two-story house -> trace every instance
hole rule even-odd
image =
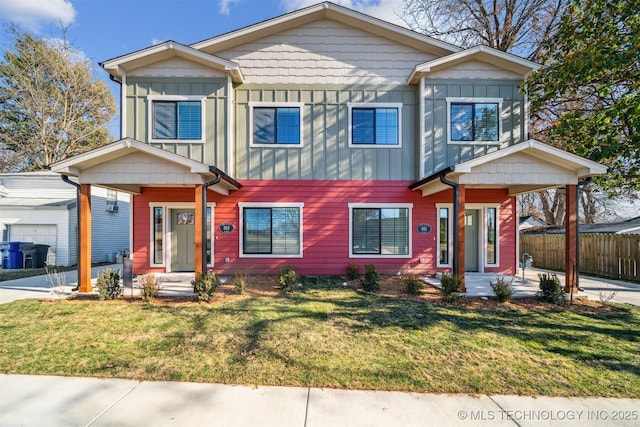
[[[606,172],[603,166],[528,138],[527,98],[520,90],[521,81],[539,66],[527,60],[485,47],[462,49],[332,3],[322,3],[187,46],[172,40],[105,61],[101,65],[121,87],[122,140],[51,166],[55,172],[78,176],[84,194],[93,184],[132,193],[132,254],[134,273],[213,270],[219,273],[274,273],[283,265],[293,265],[300,274],[343,274],[348,264],[375,264],[382,273],[410,272],[429,275],[439,271],[515,273],[517,267],[518,221],[516,195],[549,187],[568,186],[570,198],[581,178]],[[568,210],[575,221],[575,205],[569,200]],[[91,208],[81,196],[87,218]],[[87,280],[81,271],[81,286]]]

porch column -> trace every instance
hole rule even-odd
[[[576,257],[577,253],[576,247],[578,238],[577,233],[577,222],[578,220],[576,195],[577,197],[577,185],[567,185],[566,188],[565,239],[565,292],[570,293],[577,285]]]
[[[91,276],[91,257],[92,259],[91,249],[91,184],[80,184],[80,210],[79,208],[80,217],[78,235],[79,244],[78,245],[78,290],[82,293],[87,293],[92,291]]]
[[[465,274],[465,201],[466,197],[465,192],[465,185],[459,183],[458,188],[458,198],[457,202],[458,208],[457,216],[458,226],[458,246],[455,250],[454,256],[458,258],[456,263],[459,277],[462,282],[461,292],[466,293]]]
[[[195,242],[195,254],[194,258],[195,266],[194,270],[196,278],[197,278],[199,274],[203,273],[203,243],[202,239],[203,231],[203,221],[207,211],[203,212],[203,185],[200,184],[195,186],[195,205],[194,203],[195,211],[195,234],[194,238]]]

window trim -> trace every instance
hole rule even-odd
[[[348,144],[349,148],[356,148],[397,149],[402,148],[402,111],[403,103],[384,103],[374,102],[360,103],[350,102],[347,103],[348,111]],[[372,144],[361,144],[353,143],[352,120],[352,110],[360,108],[365,109],[371,109],[396,108],[398,111],[398,144],[394,145]]]
[[[241,202],[238,203],[239,211],[239,258],[303,258],[304,248],[304,202]],[[300,250],[298,254],[246,254],[243,252],[244,244],[244,208],[299,208],[299,217],[300,223],[299,228]]]
[[[403,259],[412,258],[412,242],[413,236],[412,215],[413,203],[348,203],[349,215],[349,258],[360,259],[364,258],[387,259]],[[408,235],[408,253],[400,255],[386,254],[353,254],[353,210],[358,208],[371,209],[408,209],[408,227],[407,231]]]
[[[179,95],[147,95],[147,113],[148,117],[147,124],[147,141],[154,143],[205,143],[206,127],[206,119],[205,121],[206,112],[205,108],[206,104],[206,97],[201,95],[193,95],[189,96]],[[201,101],[201,139],[174,139],[154,138],[153,135],[154,122],[153,109],[153,105],[155,101],[167,101],[171,102],[190,101]]]
[[[171,223],[172,219],[170,214],[170,210],[175,209],[200,209],[192,203],[169,202],[165,203],[149,203],[149,213],[150,229],[148,259],[149,267],[163,267],[167,269],[166,271],[170,272],[171,263],[168,263],[167,255],[171,253]],[[162,229],[163,248],[162,259],[162,263],[154,263],[154,253],[155,247],[154,212],[155,208],[161,208],[163,216]],[[207,206],[211,211],[211,227],[210,246],[211,250],[210,259],[207,265],[209,267],[214,267],[215,253],[215,231],[214,227],[215,221],[215,202],[208,202]]]
[[[452,217],[453,211],[453,204],[447,203],[438,203],[435,205],[436,209],[436,225],[437,223],[436,232],[436,266],[444,268],[448,267],[452,267],[453,253],[452,255],[453,245],[453,221]],[[448,234],[447,250],[448,254],[448,263],[441,263],[439,250],[441,245],[440,236],[441,227],[440,226],[440,209],[447,208],[449,214],[447,220],[449,233]]]
[[[502,143],[503,122],[502,113],[503,98],[464,97],[446,97],[447,109],[447,144],[459,145],[463,144],[476,145],[498,145]],[[455,141],[451,139],[452,132],[451,131],[451,107],[453,103],[478,104],[486,103],[489,104],[498,104],[498,141],[480,141],[476,140],[464,141]]]
[[[252,101],[248,103],[249,109],[249,126],[248,130],[249,136],[249,146],[252,148],[302,148],[304,144],[303,134],[304,136],[304,108],[305,104],[302,102],[260,102]],[[300,114],[300,143],[298,144],[261,143],[254,142],[254,133],[253,129],[254,125],[254,108],[259,108],[263,107],[270,108],[299,108]]]

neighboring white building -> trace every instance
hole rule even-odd
[[[63,181],[59,174],[46,172],[0,174],[0,241],[9,242],[29,242],[49,245],[48,262],[63,266],[77,264],[77,218],[76,187]],[[114,261],[117,251],[129,250],[130,197],[128,194],[94,186],[91,199],[92,211],[92,262]]]

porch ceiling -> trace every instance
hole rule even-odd
[[[586,177],[605,174],[607,170],[605,166],[539,142],[534,140],[528,140],[481,157],[460,163],[440,173],[435,174],[411,185],[409,189],[422,191],[423,197],[451,188],[441,182],[439,177],[444,174],[448,180],[460,184],[464,184],[466,188],[480,188],[484,189],[499,188],[507,188],[509,195],[516,195],[556,187],[574,184]]]
[[[224,195],[228,195],[229,191],[239,189],[242,185],[215,167],[204,164],[132,139],[126,138],[108,145],[51,165],[51,171],[66,175],[77,177],[81,184],[89,184],[113,189],[133,194],[139,194],[142,187],[174,187],[178,186],[191,187],[213,180],[219,176],[221,181],[208,188]]]

